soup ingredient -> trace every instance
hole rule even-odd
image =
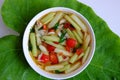
[[[83,46],[83,47],[85,51],[88,46],[90,42],[90,35],[87,35],[83,43],[84,43]]]
[[[56,54],[57,53],[61,53],[66,56],[72,56],[72,53],[69,53],[68,51],[56,48],[55,49]]]
[[[55,47],[60,49],[65,50],[65,49],[62,45],[58,44],[53,43],[55,42],[49,41],[45,41],[46,43]]]
[[[70,17],[75,21],[84,32],[87,32],[87,29],[83,22],[74,14],[73,13]]]
[[[52,12],[51,13],[46,15],[46,16],[41,19],[41,22],[44,24],[46,24],[50,22],[53,18],[56,13]]]
[[[40,50],[45,54],[48,55],[48,52],[45,46],[41,45],[39,45]]]
[[[69,73],[75,70],[79,67],[80,67],[81,63],[80,65],[80,62],[76,62],[78,63],[73,64],[69,69],[65,70],[65,73]]]
[[[71,48],[74,48],[76,46],[77,42],[76,40],[72,38],[68,38],[66,41],[66,45]]]
[[[59,43],[60,42],[61,43],[65,41],[65,36],[67,32],[65,31],[63,31],[60,37]]]
[[[66,30],[68,34],[71,38],[75,39],[75,37],[71,30],[68,28]]]
[[[76,54],[79,55],[83,52],[83,49],[82,48],[78,48],[76,51]]]
[[[62,18],[63,14],[62,12],[57,12],[55,16],[52,20],[48,25],[48,28],[53,28],[58,21]]]
[[[58,29],[59,25],[59,23],[56,23],[54,27],[55,30]]]
[[[36,42],[35,33],[30,33],[30,40],[32,47],[32,53],[34,57],[37,57],[37,49]]]
[[[41,62],[45,63],[49,62],[49,55],[47,55],[43,53],[41,53],[40,58],[38,56],[38,60]]]
[[[87,47],[86,52],[85,50],[85,54],[82,59],[82,63],[84,63],[88,56],[90,51],[90,47]]]
[[[54,51],[55,49],[55,47],[51,45],[48,44],[47,46],[47,50],[50,52]]]
[[[72,24],[75,29],[80,31],[81,29],[71,18],[67,15],[64,16],[66,20],[67,20]]]
[[[80,45],[82,42],[82,40],[79,36],[75,30],[73,31],[72,31],[75,37],[79,43]]]
[[[47,71],[51,71],[60,69],[64,67],[65,66],[60,64],[56,64],[54,65],[46,66],[45,69]]]
[[[53,64],[57,64],[58,63],[58,59],[56,53],[52,52],[50,52],[50,60],[52,63]]]
[[[43,39],[47,41],[53,41],[57,42],[61,39],[57,36],[55,35],[50,35],[46,36],[42,36],[42,40]]]

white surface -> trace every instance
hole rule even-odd
[[[105,20],[112,31],[115,33],[120,37],[120,8],[119,10],[120,6],[120,0],[77,0],[83,3],[88,5],[93,8],[93,9],[96,13],[96,14]]]
[[[118,35],[119,35],[120,38],[120,30],[119,32],[120,28],[120,9],[119,11],[120,4],[119,6],[120,0],[79,0],[79,1],[84,3],[88,5],[93,8],[93,9],[96,13],[96,14],[105,20],[109,26],[112,31]],[[3,36],[11,33],[12,34],[16,33],[14,32],[10,29],[6,28],[1,18],[1,14],[0,17],[0,37],[2,37]],[[2,3],[4,0],[0,0],[0,8],[2,4]]]

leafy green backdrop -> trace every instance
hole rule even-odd
[[[89,66],[80,74],[74,77],[69,79],[70,80],[120,80],[120,37],[119,37],[112,32],[108,27],[106,23],[99,17],[95,14],[93,10],[89,7],[88,6],[78,2],[75,0],[5,0],[3,5],[1,9],[1,13],[3,20],[7,27],[9,27],[16,31],[20,33],[20,36],[15,36],[11,35],[0,38],[0,80],[48,80],[48,79],[42,76],[41,76],[32,70],[25,59],[22,49],[22,37],[27,24],[36,14],[43,10],[48,8],[53,7],[59,6],[66,7],[73,9],[79,12],[85,17],[86,17],[92,26],[95,33],[96,41],[96,47],[95,54]]]

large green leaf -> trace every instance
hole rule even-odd
[[[22,35],[18,37],[14,36],[7,36],[0,39],[0,80],[43,80],[41,79],[46,80],[48,79],[39,75],[30,68],[25,59],[23,54],[22,47],[22,36],[27,24],[31,19],[33,17],[39,12],[47,8],[58,6],[68,7],[73,9],[79,12],[88,19],[94,30],[96,38],[96,49],[95,54],[89,66],[80,74],[70,79],[71,80],[120,80],[120,58],[119,60],[120,54],[120,38],[111,31],[110,30],[105,22],[95,14],[91,8],[83,4],[78,2],[75,0],[5,0],[1,10],[2,16],[4,21],[7,26],[15,30],[21,34]]]

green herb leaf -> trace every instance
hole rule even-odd
[[[21,45],[22,45],[22,40],[21,38],[24,31],[26,27],[28,22],[39,12],[45,9],[52,7],[60,6],[67,7],[71,8],[79,12],[88,19],[88,20],[92,26],[95,33],[96,39],[96,49],[95,54],[90,64],[83,72],[78,75],[74,77],[69,79],[70,80],[115,80],[120,80],[120,37],[119,37],[116,35],[110,30],[105,22],[95,14],[93,10],[89,7],[83,4],[78,2],[75,0],[5,0],[1,10],[2,17],[6,25],[11,28],[20,33],[22,35],[19,37],[13,36],[9,36],[1,38],[0,39],[0,80],[50,80],[46,78],[39,75],[34,71],[31,69],[24,57],[23,52]],[[65,4],[65,3],[69,3],[70,4]]]

